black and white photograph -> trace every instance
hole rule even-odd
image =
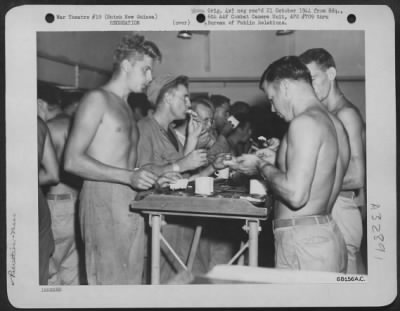
[[[29,91],[10,89],[9,103],[22,99],[20,111],[26,106],[26,122],[16,122],[11,104],[7,105],[7,126],[31,152],[23,154],[15,143],[7,149],[9,178],[8,185],[19,185],[22,179],[25,196],[9,194],[15,205],[7,206],[8,262],[8,288],[18,287],[26,270],[31,288],[37,288],[38,297],[21,299],[21,306],[63,306],[58,302],[43,301],[45,295],[79,297],[68,306],[108,307],[113,306],[190,306],[190,301],[200,302],[198,306],[215,305],[208,297],[217,296],[215,306],[336,306],[352,305],[380,280],[385,278],[395,259],[391,247],[395,247],[395,209],[388,211],[387,203],[395,201],[395,146],[390,146],[396,121],[388,112],[394,111],[394,76],[390,68],[394,63],[394,54],[380,55],[381,70],[372,70],[384,45],[371,44],[371,38],[378,42],[379,32],[365,20],[372,14],[373,8],[359,8],[359,25],[350,27],[355,21],[338,8],[334,14],[345,16],[343,24],[326,21],[330,26],[318,27],[322,21],[310,21],[303,27],[276,26],[241,27],[239,22],[231,29],[206,24],[217,15],[258,17],[245,7],[206,9],[168,11],[175,23],[186,12],[192,12],[196,23],[207,22],[202,26],[162,26],[166,10],[153,8],[154,14],[131,12],[137,20],[144,19],[153,26],[93,27],[93,19],[126,20],[129,10],[99,14],[88,9],[62,15],[44,6],[34,13],[50,26],[35,23],[27,44],[30,53],[26,61],[33,70],[20,83],[29,83]],[[386,159],[377,157],[375,140],[384,123]],[[333,12],[326,9],[273,9],[284,14]],[[117,292],[124,297],[130,294],[140,302],[107,300]],[[8,54],[7,73],[20,64],[17,55]],[[18,162],[28,158],[30,168],[16,177]],[[339,302],[333,298],[349,291],[350,283],[355,296]],[[29,252],[15,250],[25,244],[19,236],[29,236]],[[75,19],[82,23],[87,16],[88,27],[68,26]],[[101,301],[80,303],[89,295],[102,297]],[[29,137],[20,139],[19,124],[24,124]],[[290,287],[290,302],[282,296],[280,288]],[[386,177],[389,185],[383,191],[377,189]],[[295,289],[304,286],[304,301],[296,303],[303,296]],[[20,208],[28,198],[36,202]],[[382,84],[381,75],[393,80]],[[163,298],[153,300],[154,290]],[[323,300],[331,290],[333,299]],[[27,263],[22,253],[33,259]],[[17,84],[13,75],[9,85]],[[21,293],[12,295],[17,302]],[[26,232],[22,227],[31,221]],[[24,37],[23,29],[16,30]]]

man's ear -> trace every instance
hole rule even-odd
[[[326,72],[330,81],[334,81],[336,78],[337,73],[336,68],[332,67],[329,67]]]
[[[286,96],[284,97],[289,97],[290,91],[289,93],[290,86],[290,82],[286,79],[284,79],[280,81],[280,86],[279,84],[280,91]]]
[[[163,96],[163,102],[166,102],[164,103],[168,104],[172,101],[171,100],[172,95],[171,90],[168,90]]]
[[[120,67],[122,71],[127,72],[130,70],[131,64],[129,60],[128,59],[124,59],[120,64]]]

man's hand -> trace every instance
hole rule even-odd
[[[217,169],[215,170],[220,170],[226,168],[227,166],[224,161],[227,160],[227,155],[231,155],[226,153],[225,153],[221,153],[217,155],[216,156],[213,160],[212,163],[213,168]]]
[[[255,175],[258,171],[258,167],[261,162],[261,159],[257,156],[253,154],[244,154],[241,156],[236,158],[237,165],[236,170],[243,173],[247,175]]]
[[[276,159],[276,150],[271,149],[268,147],[269,148],[260,149],[256,151],[255,155],[259,157],[263,162],[266,162],[272,165],[275,165]]]
[[[226,121],[222,129],[220,134],[226,137],[230,135],[233,132],[234,128],[233,124],[231,122],[227,121]]]
[[[195,112],[193,112],[188,123],[188,136],[193,137],[199,137],[202,130],[202,125],[201,120],[197,117],[197,113],[195,116]]]
[[[277,151],[280,145],[280,140],[277,138],[273,138],[275,137],[268,139],[267,141],[267,145],[266,147],[274,151]]]
[[[198,149],[191,152],[184,158],[183,157],[183,162],[181,166],[183,168],[183,172],[188,170],[192,170],[205,165],[208,161],[207,160],[207,153],[205,149]]]
[[[201,133],[200,133],[196,147],[197,148],[209,148],[216,142],[215,138],[211,135],[210,131],[206,131]]]
[[[157,176],[151,172],[146,170],[147,169],[140,168],[142,169],[135,170],[131,172],[130,180],[130,184],[132,188],[140,190],[145,190],[149,189],[153,186],[157,179]]]
[[[156,184],[158,186],[162,188],[167,186],[183,178],[182,175],[176,172],[166,172],[163,174],[157,179]]]

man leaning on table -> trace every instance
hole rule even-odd
[[[277,268],[338,272],[346,272],[347,260],[346,246],[342,234],[330,214],[334,203],[340,191],[350,155],[348,139],[342,124],[336,117],[329,113],[316,96],[312,86],[310,73],[306,66],[296,56],[288,56],[275,61],[266,69],[261,78],[260,87],[266,94],[272,106],[273,111],[289,122],[289,128],[276,153],[270,149],[258,151],[257,155],[245,155],[236,159],[230,166],[249,174],[259,172],[265,179],[266,185],[276,198],[273,224],[276,254],[275,259]]]

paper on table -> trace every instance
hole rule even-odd
[[[169,186],[171,190],[186,189],[188,184],[189,179],[180,179],[178,180],[174,183],[169,185]]]

